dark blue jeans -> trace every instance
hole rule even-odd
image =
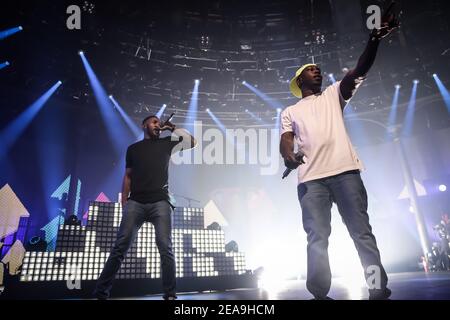
[[[95,294],[99,298],[108,298],[109,296],[116,273],[118,272],[128,250],[131,246],[144,222],[150,222],[154,225],[156,242],[160,254],[164,297],[166,298],[171,296],[175,297],[176,283],[176,269],[175,260],[172,248],[171,231],[172,233],[172,208],[168,202],[164,200],[154,203],[142,204],[129,199],[123,211],[122,219],[116,240],[113,248],[96,285]]]
[[[331,209],[333,201],[337,204],[338,210],[353,240],[363,267],[366,280],[373,274],[374,268],[379,270],[379,288],[372,288],[368,290],[371,295],[386,289],[388,279],[380,259],[380,255],[375,238],[372,232],[367,211],[368,206],[366,189],[358,171],[350,171],[333,176],[306,182],[298,185],[298,195],[302,210],[302,220],[304,229],[307,234],[307,289],[317,298],[323,298],[327,296],[331,285],[331,273],[328,254],[328,241],[331,231]]]

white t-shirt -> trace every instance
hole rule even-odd
[[[288,132],[294,132],[295,136],[295,141],[300,151],[305,155],[304,160],[305,164],[300,165],[298,169],[298,184],[308,181],[336,175],[343,172],[351,170],[363,170],[364,166],[353,147],[345,127],[343,115],[343,108],[346,103],[340,92],[339,81],[328,87],[320,95],[312,95],[302,99],[294,105],[288,107],[281,113],[281,134]]]

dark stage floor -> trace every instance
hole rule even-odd
[[[417,272],[413,273],[398,273],[389,275],[389,287],[392,291],[391,300],[450,300],[450,272],[442,273],[432,273],[426,274],[422,272]],[[306,288],[305,280],[292,280],[267,285],[264,289],[246,289],[232,290],[224,292],[180,293],[179,300],[264,300],[268,299],[275,300],[307,300],[312,298]],[[363,283],[352,283],[348,279],[336,278],[333,281],[331,290],[329,296],[337,300],[363,300],[368,298],[368,293]],[[160,300],[162,295],[147,295],[149,296],[121,298],[119,300]]]

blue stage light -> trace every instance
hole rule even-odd
[[[400,85],[396,85],[394,94],[391,106],[391,108],[388,120],[388,125],[389,127],[394,125],[396,121],[397,111],[399,96],[399,92],[401,87]]]
[[[416,101],[417,93],[417,89],[419,81],[418,80],[414,80],[413,82],[413,86],[410,98],[407,109],[407,112],[405,117],[403,129],[402,134],[405,135],[411,135],[413,126],[414,122],[414,118]]]
[[[88,61],[85,54],[80,54],[84,66],[98,106],[112,144],[117,154],[122,154],[125,148],[130,142],[130,136],[125,127],[111,106],[111,99],[109,99],[103,87]],[[120,112],[121,108],[117,108]]]
[[[141,135],[142,131],[136,124],[128,115],[119,104],[111,94],[109,97],[116,109],[117,109],[124,120],[128,127],[132,132],[136,139],[138,139]]]
[[[23,30],[22,26],[18,26],[20,27],[16,27],[2,31],[0,31],[0,40],[4,39],[18,32]]]
[[[184,128],[191,132],[195,131],[194,130],[194,124],[197,119],[198,105],[198,97],[200,80],[196,80],[193,88],[186,118],[184,124]]]
[[[336,83],[336,80],[333,74],[331,73],[328,75],[330,80],[333,84]]]
[[[438,189],[440,190],[438,191],[445,192],[447,190],[447,186],[445,184],[441,184],[442,185],[439,185]]]
[[[166,104],[163,104],[159,111],[157,112],[156,116],[161,119],[162,116],[167,106]]]
[[[0,70],[10,65],[11,64],[7,61],[6,61],[0,64]]]
[[[438,74],[433,74],[433,77],[443,98],[445,104],[449,113],[450,113],[450,94],[449,92],[437,75]]]
[[[61,84],[61,81],[58,81],[46,92],[13,121],[5,128],[0,132],[0,141],[3,141],[0,145],[0,157],[6,155],[9,149],[15,142],[27,127],[32,121],[45,104],[54,93]]]
[[[206,111],[217,125],[224,133],[226,132],[226,128],[224,124],[217,118],[218,117],[214,115],[213,112],[212,113],[208,107],[206,110]]]
[[[270,97],[266,94],[261,91],[255,87],[251,85],[245,81],[243,81],[242,84],[252,91],[254,93],[270,106],[275,109],[278,108],[282,108],[283,106],[280,102],[275,99]]]
[[[266,124],[261,118],[256,116],[255,114],[247,109],[244,111],[248,114],[254,119],[262,124]]]

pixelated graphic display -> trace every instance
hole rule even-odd
[[[120,223],[122,214],[121,203],[90,202],[89,208],[87,226],[67,225],[59,225],[55,252],[25,252],[20,280],[26,282],[43,281],[82,280],[96,280],[100,274],[113,246]],[[223,230],[209,230],[204,228],[204,212],[202,208],[176,208],[174,212],[172,238],[177,267],[176,275],[178,278],[209,277],[231,275],[240,275],[245,273],[245,258],[243,253],[237,252],[225,252],[225,238]],[[117,275],[117,279],[160,278],[160,258],[155,242],[155,233],[152,223],[145,223],[140,230],[136,239],[129,251]]]
[[[0,240],[13,234],[18,231],[19,223],[22,217],[29,217],[30,215],[28,211],[8,184],[5,184],[0,190]]]

